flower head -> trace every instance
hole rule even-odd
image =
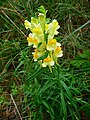
[[[31,29],[31,23],[27,20],[25,20],[24,23],[26,29],[29,29],[27,28]]]
[[[60,46],[57,46],[55,50],[54,51],[54,56],[57,57],[62,57],[63,55],[63,51],[62,51]]]
[[[32,52],[34,61],[38,61],[38,57],[39,59],[43,54],[43,53],[39,51],[37,49],[33,50],[36,52]]]
[[[56,39],[50,39],[52,40],[48,40],[47,46],[47,50],[50,50],[51,51],[55,49],[56,47],[56,43],[57,43]]]
[[[49,39],[54,39],[52,38],[60,32],[57,31],[60,27],[58,24],[57,20],[54,19],[49,25],[48,30],[48,35],[49,33],[48,38]]]
[[[41,63],[43,68],[44,67],[49,66],[50,70],[52,65],[53,67],[56,62],[57,64],[57,59],[58,57],[62,57],[63,56],[63,52],[61,46],[62,45],[58,42],[57,41],[57,40],[53,37],[59,33],[58,30],[60,27],[57,21],[57,20],[54,19],[51,23],[48,23],[46,17],[46,12],[44,8],[44,7],[41,6],[39,10],[37,11],[39,11],[38,18],[32,17],[31,18],[31,22],[30,22],[26,20],[25,20],[24,24],[26,29],[28,29],[29,28],[31,32],[27,38],[28,43],[29,47],[31,45],[33,45],[33,48],[35,48],[34,52],[32,52],[34,61],[37,61]]]
[[[27,38],[28,43],[29,47],[31,45],[33,45],[34,48],[37,48],[39,42],[37,38],[36,38],[31,32]]]
[[[44,67],[49,66],[53,66],[54,64],[54,60],[52,58],[48,57],[44,59],[42,65]]]

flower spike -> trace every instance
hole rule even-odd
[[[63,52],[61,46],[62,45],[58,42],[57,41],[57,40],[53,37],[59,33],[58,30],[60,27],[56,19],[55,19],[50,23],[51,22],[47,22],[46,13],[45,9],[42,5],[38,10],[39,14],[38,14],[37,18],[33,17],[31,17],[31,22],[30,22],[27,20],[25,20],[24,24],[26,29],[28,29],[29,28],[31,32],[27,38],[28,44],[29,46],[32,45],[34,49],[35,48],[34,52],[32,52],[34,61],[38,61],[42,66],[42,67],[46,67],[48,66],[51,72],[53,70],[50,68],[56,64],[54,63],[58,64],[57,61],[58,58],[63,56]]]

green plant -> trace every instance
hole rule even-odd
[[[14,83],[11,87],[11,91],[12,95],[16,96],[19,92],[18,93],[18,88]]]
[[[0,96],[0,104],[1,106],[4,102],[5,104],[5,100],[4,96]]]
[[[68,119],[66,120],[83,119],[80,114],[82,110],[86,113],[89,119],[89,114],[88,112],[90,108],[90,102],[89,104],[90,98],[90,78],[89,49],[90,45],[89,44],[89,40],[90,34],[89,32],[90,14],[88,1],[82,0],[57,0],[59,1],[53,0],[37,0],[32,1],[28,0],[27,1],[23,0],[19,0],[15,1],[7,0],[9,1],[3,3],[0,9],[0,19],[1,23],[0,32],[0,62],[1,66],[0,69],[1,75],[0,79],[1,85],[4,89],[2,90],[9,92],[7,94],[14,93],[15,102],[21,114],[24,119],[39,120],[52,119]],[[47,18],[47,22],[49,22],[56,18],[59,23],[60,27],[58,36],[54,38],[59,42],[62,42],[63,58],[57,60],[60,66],[56,66],[52,68],[52,73],[46,68],[39,68],[38,63],[34,63],[32,58],[32,54],[33,48],[31,47],[27,47],[26,39],[30,31],[26,31],[24,25],[25,18],[30,21],[31,17],[36,17],[38,13],[37,9],[41,4],[48,10],[47,14],[48,20]],[[2,97],[1,100],[5,103]],[[4,87],[8,85],[8,88]],[[19,100],[21,103],[18,104]],[[8,104],[12,106],[13,108],[12,104]],[[27,116],[29,118],[24,118]]]

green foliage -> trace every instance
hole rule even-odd
[[[7,105],[8,105],[6,99],[5,100],[5,95],[3,94],[4,92],[3,88],[0,88],[0,107],[6,104]]]
[[[7,1],[9,0],[1,0],[0,3],[0,7],[3,5],[7,4]]]
[[[14,96],[18,94],[18,88],[14,83],[12,87],[11,85],[11,92],[13,96],[14,94]]]
[[[90,68],[90,51],[89,50],[85,50],[85,51],[82,52],[84,53],[79,53],[75,59],[76,60],[72,60],[71,63],[72,65],[77,67],[78,68],[82,67],[83,68]]]
[[[30,118],[24,118],[30,120],[60,120],[80,120],[82,119],[80,115],[81,111],[84,111],[86,116],[89,118],[90,110],[90,53],[89,49],[90,45],[89,40],[90,36],[89,29],[90,13],[88,1],[82,0],[73,0],[75,1],[69,0],[32,0],[34,1],[27,0],[23,0],[13,1],[9,0],[6,2],[1,0],[0,2],[2,6],[0,9],[0,19],[1,23],[0,34],[0,84],[4,88],[0,90],[1,95],[0,100],[0,104],[3,105],[6,101],[2,94],[6,91],[14,96],[15,101],[19,101],[21,97],[22,102],[20,103],[18,108],[23,118],[27,116]],[[27,47],[26,37],[29,31],[25,31],[24,24],[25,19],[31,20],[31,16],[35,16],[35,12],[37,12],[37,8],[40,7],[38,12],[45,13],[45,11],[41,5],[45,7],[46,10],[48,10],[47,14],[48,20],[47,18],[47,23],[53,19],[57,19],[61,27],[59,36],[57,37],[58,41],[62,41],[62,47],[64,56],[58,62],[61,66],[55,66],[52,71],[52,73],[46,68],[39,68],[38,64],[33,62],[31,52],[32,54],[33,48],[31,47]],[[3,86],[8,86],[7,89]],[[41,43],[40,45],[37,47],[40,47]]]
[[[0,96],[0,105],[1,105],[5,102],[5,98],[2,96]]]
[[[46,11],[44,7],[45,6],[41,6],[38,8],[38,12],[43,13],[45,15],[46,15]]]
[[[82,108],[82,111],[84,111],[87,117],[90,118],[90,104],[86,105]]]
[[[38,60],[43,60],[48,56],[48,52],[46,52],[45,55],[42,56],[37,59]]]

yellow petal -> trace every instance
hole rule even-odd
[[[49,39],[47,46],[47,50],[50,50],[51,51],[55,49],[56,47],[56,43],[57,43],[56,39],[51,39],[50,41]]]
[[[42,61],[45,62],[51,62],[52,60],[53,59],[49,57],[47,58],[46,58]]]
[[[32,17],[31,18],[31,23],[33,28],[37,26],[38,22],[38,20],[36,18]]]
[[[44,30],[45,26],[45,15],[41,13],[39,13],[38,18],[38,20],[43,30]]]
[[[42,62],[42,67],[46,67],[48,64],[44,62],[43,64]]]
[[[31,23],[27,20],[25,20],[24,23],[26,29],[29,29],[27,28],[31,29]]]
[[[58,24],[57,20],[53,20],[49,25],[48,31],[49,35],[49,39],[50,37],[53,38],[55,34],[56,36],[58,33],[58,31],[57,31],[60,27]]]
[[[31,31],[38,36],[39,35],[43,34],[42,28],[39,27],[41,26],[38,26],[36,27]]]
[[[63,55],[63,51],[62,51],[60,46],[57,46],[57,47],[54,52],[54,56],[58,57],[62,57]]]
[[[44,59],[42,65],[44,67],[46,67],[48,65],[49,66],[53,66],[54,64],[54,62],[52,58],[48,57]]]

